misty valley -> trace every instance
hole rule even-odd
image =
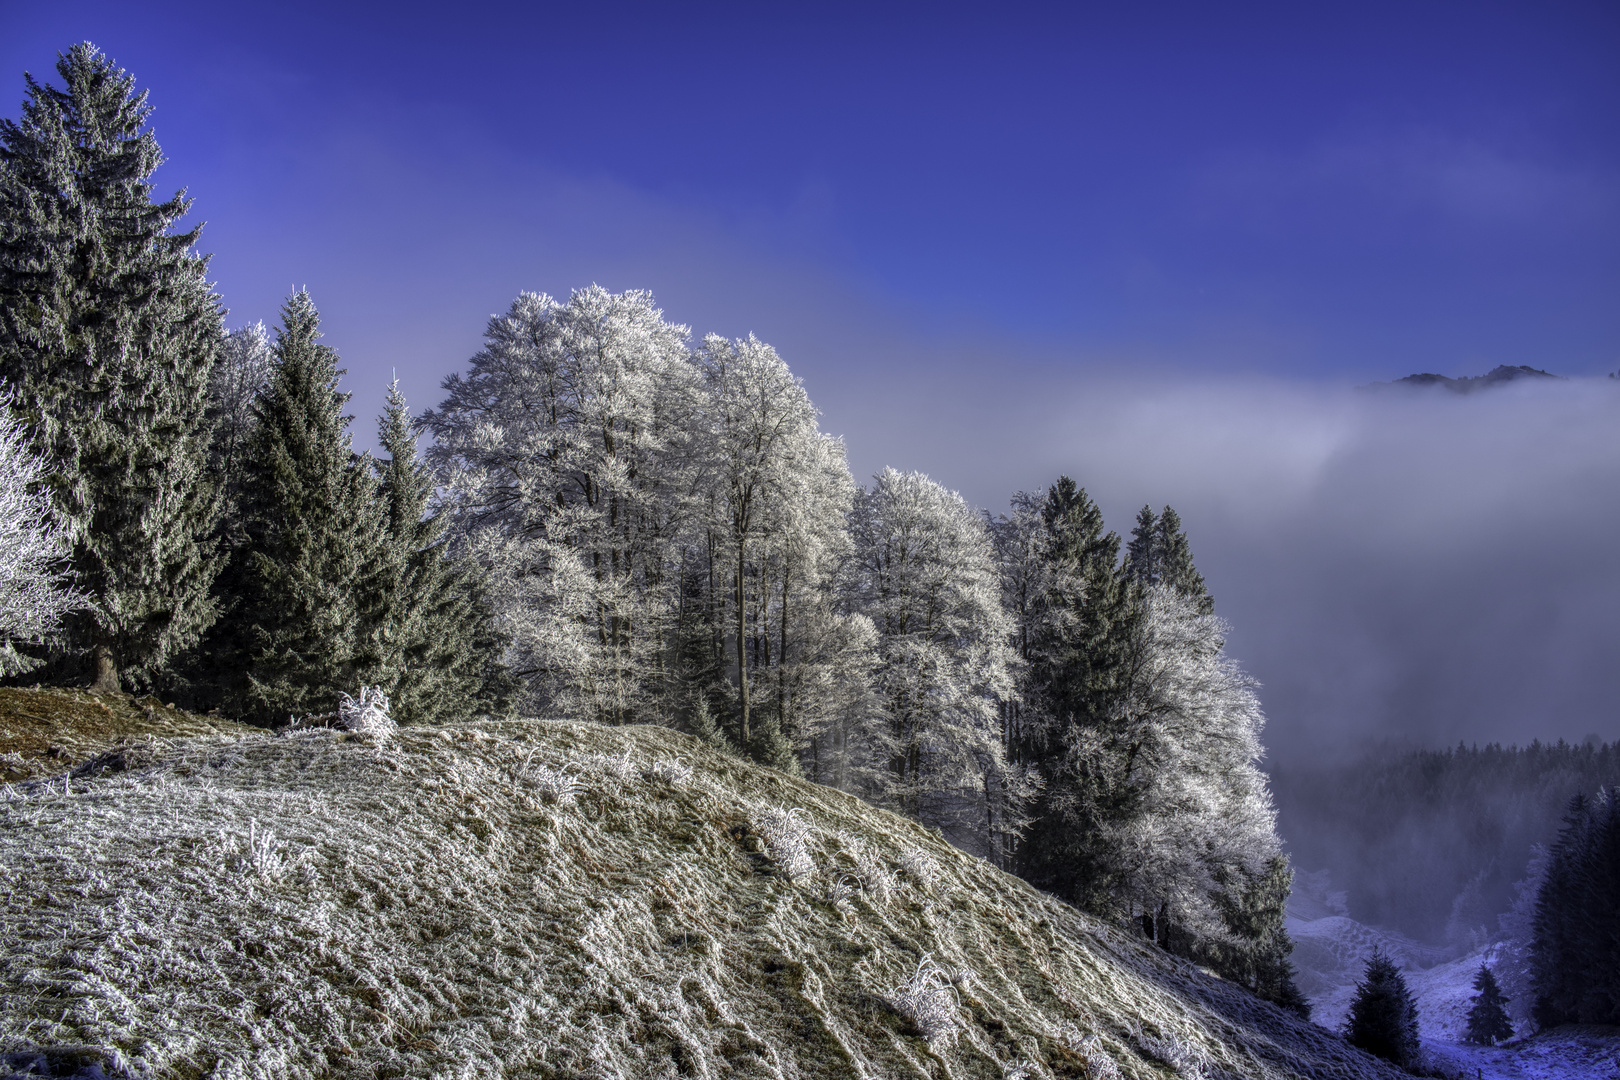
[[[1344,738],[1267,754],[1265,690],[1236,654],[1226,585],[1195,558],[1199,528],[1149,490],[1126,528],[1111,528],[1085,459],[986,511],[921,469],[884,467],[863,481],[784,356],[757,336],[696,335],[641,289],[517,293],[443,382],[438,402],[414,413],[396,376],[375,421],[377,451],[357,451],[343,364],[310,289],[287,293],[276,325],[229,322],[184,191],[157,202],[152,106],[131,75],[87,41],[60,54],[54,82],[28,77],[22,112],[0,122],[0,942],[0,1078],[671,1077],[1255,1078],[1620,1078],[1620,742],[1466,740],[1454,746]],[[1473,379],[1420,374],[1353,392],[1404,410],[1502,408],[1571,380],[1507,364]],[[1607,409],[1620,392],[1613,378],[1580,386]],[[1293,702],[1291,732],[1314,721]]]

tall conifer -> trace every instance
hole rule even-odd
[[[1059,591],[1045,602],[1057,617],[1048,619],[1030,650],[1029,685],[1045,723],[1037,751],[1028,756],[1046,779],[1046,788],[1031,810],[1034,819],[1019,850],[1020,873],[1034,883],[1097,913],[1110,909],[1116,879],[1108,832],[1132,815],[1137,793],[1125,784],[1127,748],[1115,738],[1110,724],[1127,683],[1133,630],[1140,613],[1139,596],[1118,566],[1120,540],[1116,533],[1105,532],[1101,510],[1073,480],[1064,475],[1049,490],[1041,512],[1048,537],[1046,558],[1059,570],[1051,576]]]
[[[353,691],[359,682],[374,682],[382,665],[377,632],[385,608],[389,524],[368,459],[353,455],[343,408],[349,396],[338,391],[337,353],[319,342],[319,316],[307,292],[299,291],[285,303],[274,349],[274,371],[261,403],[246,455],[242,540],[233,552],[228,585],[233,595],[227,669],[243,671],[244,678],[226,692],[240,713],[262,724],[285,722],[290,714],[330,711],[341,691]]]
[[[381,447],[390,457],[377,465],[387,523],[386,571],[380,583],[384,596],[376,629],[377,679],[389,692],[393,718],[401,722],[448,722],[507,710],[518,684],[499,662],[505,640],[495,626],[481,570],[469,559],[449,557],[444,543],[445,519],[427,514],[434,484],[430,469],[418,457],[409,411],[396,379],[391,385],[379,429]]]
[[[96,689],[113,692],[124,679],[143,682],[172,654],[193,644],[217,616],[209,589],[221,563],[211,538],[220,500],[205,468],[210,432],[206,417],[209,380],[221,336],[221,310],[205,276],[207,259],[192,250],[201,228],[173,229],[192,204],[182,193],[154,204],[150,177],[164,158],[147,124],[152,110],[132,78],[86,41],[58,57],[62,89],[26,78],[28,93],[19,121],[0,120],[0,375],[17,390],[12,405],[55,470],[47,481],[59,513],[75,532],[72,567],[90,605],[69,624],[73,641],[93,657]]]

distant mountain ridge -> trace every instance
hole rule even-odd
[[[1455,378],[1433,373],[1418,373],[1388,382],[1376,382],[1361,388],[1368,390],[1382,390],[1395,387],[1416,388],[1439,386],[1454,393],[1465,394],[1522,380],[1560,379],[1565,378],[1543,370],[1523,365],[1499,365],[1483,376],[1469,376]]]

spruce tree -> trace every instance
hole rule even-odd
[[[1483,962],[1473,981],[1473,987],[1478,992],[1474,998],[1468,1015],[1466,1037],[1469,1042],[1481,1045],[1491,1045],[1509,1038],[1514,1034],[1513,1027],[1504,1007],[1509,999],[1502,994],[1492,971]]]
[[[1045,722],[1020,758],[1033,764],[1045,778],[1045,789],[1031,808],[1032,822],[1017,854],[1021,876],[1097,914],[1110,913],[1119,869],[1109,834],[1127,822],[1136,809],[1138,793],[1126,783],[1130,748],[1119,740],[1113,722],[1129,676],[1131,643],[1140,613],[1140,595],[1118,566],[1120,537],[1104,530],[1102,513],[1082,488],[1066,475],[1050,488],[1041,510],[1047,537],[1045,558],[1056,568],[1049,578],[1059,586],[1044,604],[1052,614],[1031,646],[1027,688]]]
[[[1194,565],[1189,542],[1182,528],[1179,516],[1170,506],[1165,506],[1158,519],[1156,530],[1156,546],[1158,555],[1160,582],[1193,600],[1202,614],[1212,614],[1215,606],[1203,578]]]
[[[408,407],[396,381],[390,385],[385,411],[379,422],[380,444],[389,457],[376,465],[387,521],[387,550],[381,586],[384,595],[375,631],[376,678],[389,694],[393,719],[400,722],[450,722],[508,710],[518,683],[499,662],[505,639],[496,629],[481,570],[467,557],[450,557],[444,541],[445,519],[427,514],[434,487],[431,471],[418,456]]]
[[[1541,1028],[1573,1023],[1620,1025],[1620,884],[1620,799],[1610,789],[1601,789],[1590,799],[1577,795],[1571,800],[1558,841],[1549,853],[1547,871],[1537,897],[1532,948],[1532,979],[1536,997],[1532,1013]]]
[[[221,309],[205,277],[207,258],[192,251],[201,226],[180,233],[173,228],[192,206],[183,193],[154,204],[150,177],[164,158],[147,124],[152,110],[132,78],[87,42],[58,58],[61,89],[26,78],[28,93],[19,121],[0,120],[0,376],[16,390],[11,405],[54,470],[47,481],[60,517],[74,532],[72,570],[90,603],[68,623],[72,642],[92,657],[96,690],[117,691],[122,681],[146,682],[171,655],[193,644],[217,617],[210,587],[221,564],[212,532],[219,505],[218,490],[205,468],[209,445],[208,386],[221,336]]]
[[[378,632],[387,602],[389,524],[368,459],[358,459],[351,449],[336,352],[319,343],[319,316],[307,292],[299,291],[285,303],[274,349],[274,370],[247,447],[243,501],[243,541],[233,550],[228,582],[233,607],[223,666],[244,676],[225,690],[229,704],[247,719],[264,724],[284,723],[290,715],[331,711],[340,692],[354,692],[359,683],[375,683],[383,665]]]
[[[1247,987],[1257,995],[1309,1020],[1311,1005],[1294,983],[1295,969],[1289,958],[1294,946],[1286,927],[1286,905],[1293,883],[1293,873],[1286,855],[1277,854],[1266,863],[1263,874],[1253,875],[1240,868],[1219,875],[1219,888],[1212,898],[1230,936],[1212,939],[1194,952],[1194,958],[1206,963],[1223,976]]]
[[[1400,970],[1390,958],[1380,951],[1375,951],[1367,964],[1363,980],[1358,984],[1347,1021],[1345,1037],[1353,1045],[1405,1069],[1417,1064],[1420,1050],[1418,1019],[1415,1002]]]
[[[1165,506],[1160,514],[1155,515],[1150,506],[1144,506],[1138,513],[1126,553],[1124,573],[1140,586],[1163,584],[1194,600],[1201,614],[1213,614],[1214,605],[1203,578],[1194,565],[1188,540],[1182,528],[1179,516],[1171,506]]]

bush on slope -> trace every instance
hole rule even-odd
[[[0,906],[0,1053],[71,1044],[101,1048],[108,1068],[169,1077],[596,1076],[1316,1077],[1349,1080],[1400,1075],[1321,1031],[1057,902],[908,822],[840,793],[719,755],[670,730],[517,720],[477,726],[403,729],[391,738],[323,731],[149,742],[110,753],[64,776],[0,790],[0,871],[11,886]],[[545,777],[567,776],[568,798],[546,793]]]

